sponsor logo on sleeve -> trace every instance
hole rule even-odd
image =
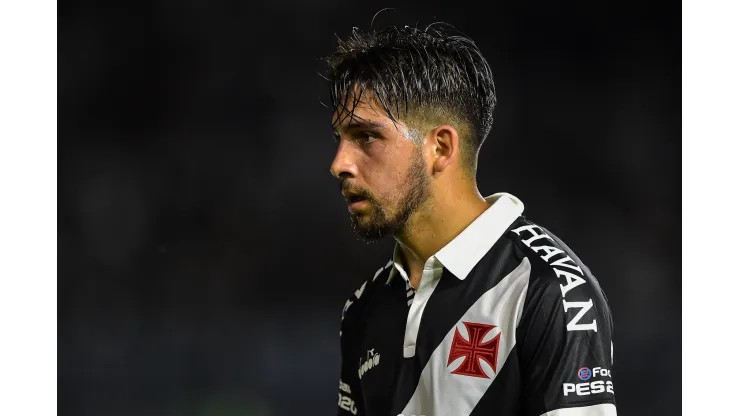
[[[603,393],[614,394],[613,387],[613,383],[611,379],[611,373],[609,369],[598,367],[588,368],[590,367],[583,367],[577,370],[577,377],[584,382],[578,383],[563,383],[563,395],[567,396],[571,395],[584,396]]]
[[[590,379],[592,374],[590,369],[587,367],[582,367],[582,368],[578,370],[578,376],[580,380],[586,381]]]

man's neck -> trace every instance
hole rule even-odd
[[[409,276],[413,287],[418,288],[421,272],[426,261],[456,237],[490,206],[475,188],[472,192],[467,192],[463,195],[449,193],[436,198],[430,206],[425,207],[413,215],[404,231],[395,237],[402,251]]]

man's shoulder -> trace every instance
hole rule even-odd
[[[563,297],[565,299],[591,299],[595,297],[601,299],[603,295],[601,288],[596,278],[591,271],[577,255],[560,239],[553,233],[542,226],[520,216],[509,228],[507,236],[517,248],[518,255],[529,260],[532,269],[529,287],[530,291],[538,290]]]
[[[370,292],[373,292],[376,287],[386,282],[389,271],[393,264],[393,260],[389,260],[387,263],[375,271],[372,275],[365,279],[357,289],[352,292],[346,301],[342,313],[342,328],[346,327],[345,322],[350,320],[359,313],[358,310],[360,310],[370,297]]]

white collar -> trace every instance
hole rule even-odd
[[[511,194],[502,192],[491,195],[484,199],[492,206],[487,209],[459,234],[445,246],[432,256],[435,264],[439,262],[460,280],[464,280],[473,268],[503,234],[513,221],[521,215],[524,209],[524,205],[521,200]],[[387,283],[398,273],[408,282],[408,277],[402,265],[400,246],[396,243],[393,256],[393,265]]]

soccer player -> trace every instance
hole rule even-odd
[[[340,40],[337,51],[327,59],[337,148],[330,170],[339,181],[354,231],[369,241],[392,235],[397,242],[389,262],[368,276],[344,305],[341,326],[341,371],[338,402],[340,415],[395,416],[537,415],[562,416],[616,415],[612,368],[612,318],[604,293],[589,268],[553,233],[523,217],[524,203],[508,192],[482,197],[476,186],[476,169],[479,150],[491,127],[496,98],[490,67],[473,41],[445,27],[434,25],[426,28],[396,27],[366,32],[355,29],[347,40]]]

